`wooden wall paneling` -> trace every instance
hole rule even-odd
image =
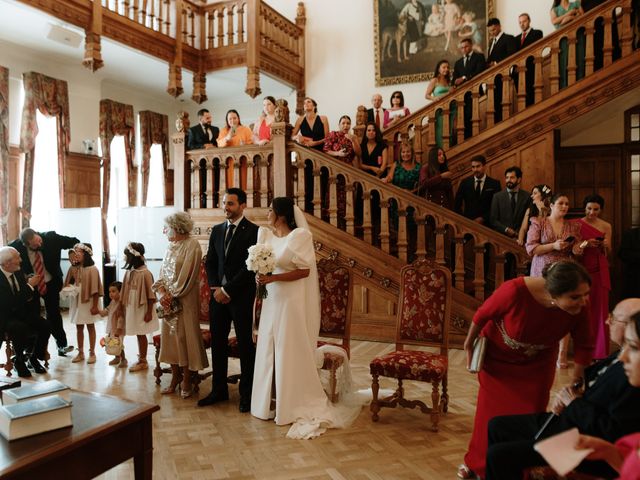
[[[100,178],[101,158],[93,155],[87,155],[75,152],[70,152],[67,157],[65,164],[64,208],[79,208],[100,207]]]

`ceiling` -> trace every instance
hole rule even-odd
[[[76,66],[81,64],[84,54],[84,30],[76,26],[68,24],[16,0],[0,0],[0,41],[11,43],[33,50],[57,62]],[[106,38],[102,37],[102,58],[105,65],[95,73],[99,79],[144,90],[151,94],[166,95],[168,76],[168,66],[165,62]],[[242,67],[207,74],[207,94],[210,102],[228,103],[231,98],[240,103],[248,103],[253,100],[243,92],[246,79],[246,68]],[[261,75],[261,85],[262,91],[274,96],[288,98],[292,93],[292,88],[266,75]],[[183,69],[182,76],[184,94],[178,99],[195,104],[190,99],[192,92],[192,73]],[[63,39],[79,36],[83,39],[77,48],[48,38],[52,27],[62,27],[56,30]]]

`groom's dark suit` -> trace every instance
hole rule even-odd
[[[241,402],[248,402],[251,396],[255,350],[252,338],[253,307],[256,288],[254,273],[247,270],[246,261],[249,247],[256,244],[257,238],[258,226],[243,217],[235,229],[225,254],[225,239],[229,225],[228,221],[214,226],[210,236],[206,262],[209,287],[222,287],[231,299],[229,303],[220,303],[211,298],[210,317],[212,340],[213,385],[211,395],[222,399],[228,396],[227,381],[228,355],[228,339],[231,323],[233,321],[240,356],[241,376],[239,390]]]
[[[217,139],[219,134],[219,130],[217,127],[209,125],[204,126],[199,123],[189,128],[187,139],[187,150],[203,149],[205,144],[212,144],[213,146],[217,146]]]

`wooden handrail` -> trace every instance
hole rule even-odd
[[[584,59],[585,68],[584,77],[594,73],[593,35],[599,18],[603,18],[604,32],[603,65],[607,66],[613,62],[613,23],[617,24],[622,58],[632,54],[631,9],[631,0],[609,0],[576,20],[513,55],[496,65],[491,67],[446,95],[393,124],[384,133],[385,140],[392,141],[400,136],[408,137],[414,135],[414,148],[418,156],[436,144],[435,132],[436,116],[442,121],[443,142],[445,151],[455,145],[462,145],[464,141],[464,109],[465,97],[471,101],[472,113],[472,132],[473,136],[494,126],[494,93],[496,79],[500,76],[503,82],[502,121],[527,108],[525,102],[525,73],[528,58],[533,58],[535,69],[534,94],[536,103],[543,101],[560,91],[560,75],[559,54],[562,42],[568,39],[567,87],[576,83],[576,46],[583,31],[587,46]],[[457,107],[456,125],[453,129],[449,124],[449,114],[454,105]],[[518,73],[518,87],[512,86],[514,73]],[[480,109],[482,102],[486,110]]]

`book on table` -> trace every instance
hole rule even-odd
[[[57,380],[48,380],[50,381],[30,383],[27,385],[4,391],[2,398],[3,405],[10,405],[52,395],[59,395],[65,400],[69,401],[71,392],[68,386]]]
[[[18,439],[54,430],[72,425],[71,408],[71,402],[64,399],[59,395],[53,395],[8,405],[0,406],[0,434],[9,441]]]
[[[21,386],[21,380],[18,378],[14,378],[0,375],[0,392],[7,389],[16,388]]]

